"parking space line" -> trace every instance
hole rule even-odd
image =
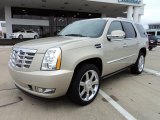
[[[158,71],[153,70],[151,69],[145,68],[144,71],[145,72],[152,74],[159,77],[160,76],[160,72]]]
[[[123,108],[116,102],[108,95],[102,90],[100,88],[99,93],[99,94],[107,100],[115,109],[119,112],[128,120],[136,120],[136,118],[134,117],[128,112]]]

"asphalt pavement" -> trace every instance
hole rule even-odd
[[[103,80],[102,80],[101,84],[101,88],[100,92],[94,102],[87,106],[82,107],[75,104],[70,101],[66,96],[56,99],[51,100],[47,100],[35,98],[29,95],[25,94],[16,88],[10,75],[9,74],[7,64],[8,64],[9,56],[12,48],[0,48],[0,120],[127,120],[125,119],[134,120],[160,120],[160,78],[158,74],[160,71],[160,48],[158,47],[149,52],[146,59],[145,71],[140,75],[133,75],[127,70],[123,72]],[[153,74],[157,72],[157,74]]]

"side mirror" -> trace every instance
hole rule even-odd
[[[107,35],[107,38],[110,40],[120,41],[121,40],[124,38],[125,38],[125,32],[121,30],[114,30],[116,31],[112,31],[111,34],[112,35]]]

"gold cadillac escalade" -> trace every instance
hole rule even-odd
[[[65,95],[67,94],[72,101],[81,105],[86,105],[92,102],[95,98],[99,90],[100,86],[100,79],[113,74],[125,69],[126,68],[130,68],[131,72],[135,74],[139,74],[143,71],[144,67],[145,59],[147,52],[148,44],[148,40],[145,32],[143,28],[140,24],[126,19],[118,18],[99,18],[95,19],[82,20],[77,21],[69,25],[60,32],[58,33],[56,37],[52,37],[35,40],[28,41],[16,44],[13,48],[9,63],[9,69],[10,73],[14,80],[16,86],[20,89],[26,92],[36,96],[47,98],[53,98]]]

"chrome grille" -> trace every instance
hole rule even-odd
[[[37,50],[26,49],[18,48],[13,48],[13,51],[10,57],[10,62],[14,67],[21,68],[29,68],[35,55]]]

